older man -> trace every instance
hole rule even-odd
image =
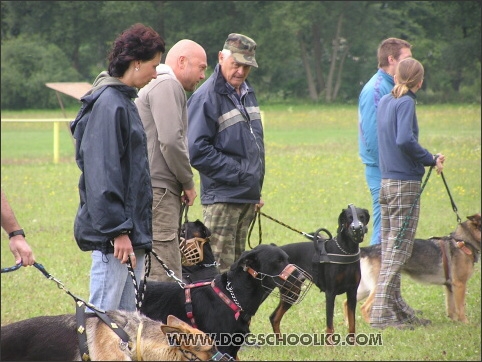
[[[256,45],[254,40],[244,35],[232,33],[226,39],[223,50],[218,53],[218,62],[213,73],[191,97],[188,102],[189,121],[188,132],[189,155],[192,167],[199,171],[201,183],[201,202],[203,209],[204,224],[211,230],[210,242],[221,273],[226,271],[245,249],[246,239],[248,228],[255,215],[255,209],[262,206],[261,191],[265,173],[265,161],[264,138],[258,103],[253,89],[247,79],[252,67],[258,67],[255,57]]]
[[[157,68],[157,78],[141,89],[135,102],[139,111],[147,136],[149,162],[153,192],[153,249],[174,273],[179,279],[182,275],[182,270],[179,246],[179,222],[181,202],[191,206],[197,196],[188,154],[186,133],[188,120],[186,91],[193,92],[198,83],[205,78],[205,71],[207,67],[207,60],[206,53],[202,46],[192,40],[184,39],[173,45],[166,56],[165,64],[160,64]],[[151,264],[150,278],[157,281],[176,281],[167,275],[160,263],[155,262]]]

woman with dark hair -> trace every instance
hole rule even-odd
[[[92,263],[90,275],[90,303],[103,310],[135,310],[135,287],[125,264],[130,259],[137,281],[142,277],[145,253],[152,249],[152,194],[145,132],[133,99],[137,97],[137,91],[157,77],[156,68],[165,49],[164,40],[151,28],[141,24],[135,24],[120,34],[114,42],[109,57],[108,71],[101,72],[94,82],[93,87],[82,99],[82,106],[76,118],[71,125],[71,131],[76,141],[76,160],[81,172],[79,183],[80,203],[74,225],[74,236],[81,251],[91,251]]]
[[[432,154],[418,143],[419,130],[415,107],[416,103],[416,92],[422,87],[424,76],[424,67],[415,58],[405,58],[398,63],[394,77],[395,85],[391,92],[380,99],[377,111],[377,124],[380,168],[382,179],[380,194],[381,216],[381,267],[369,324],[375,328],[393,327],[399,329],[412,329],[416,326],[427,325],[431,321],[416,316],[414,311],[401,296],[401,268],[410,257],[419,218],[421,185],[426,166],[433,166],[439,174],[443,171],[445,156],[441,154]]]

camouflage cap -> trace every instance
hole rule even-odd
[[[255,57],[256,44],[254,40],[244,35],[235,33],[231,33],[226,40],[224,45],[224,49],[230,50],[234,59],[239,63],[248,65],[258,67]]]

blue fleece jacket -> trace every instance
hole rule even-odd
[[[381,98],[392,90],[394,83],[393,77],[381,69],[379,69],[365,85],[362,90],[359,97],[358,117],[359,119],[359,154],[362,161],[366,166],[378,167],[379,157],[377,133],[376,113],[378,104]]]
[[[418,143],[419,130],[415,107],[416,101],[416,97],[414,93],[410,91],[398,99],[391,94],[383,96],[378,105],[377,116],[377,123],[379,151],[379,160],[382,179],[388,179],[421,181],[425,171],[424,166],[431,166],[435,164],[433,155]]]

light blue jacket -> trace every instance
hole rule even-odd
[[[394,86],[394,82],[393,77],[380,68],[374,76],[366,83],[361,92],[359,98],[358,116],[359,118],[359,154],[362,161],[366,166],[379,167],[379,157],[378,146],[377,125],[376,114],[379,101],[385,95],[391,92]]]

